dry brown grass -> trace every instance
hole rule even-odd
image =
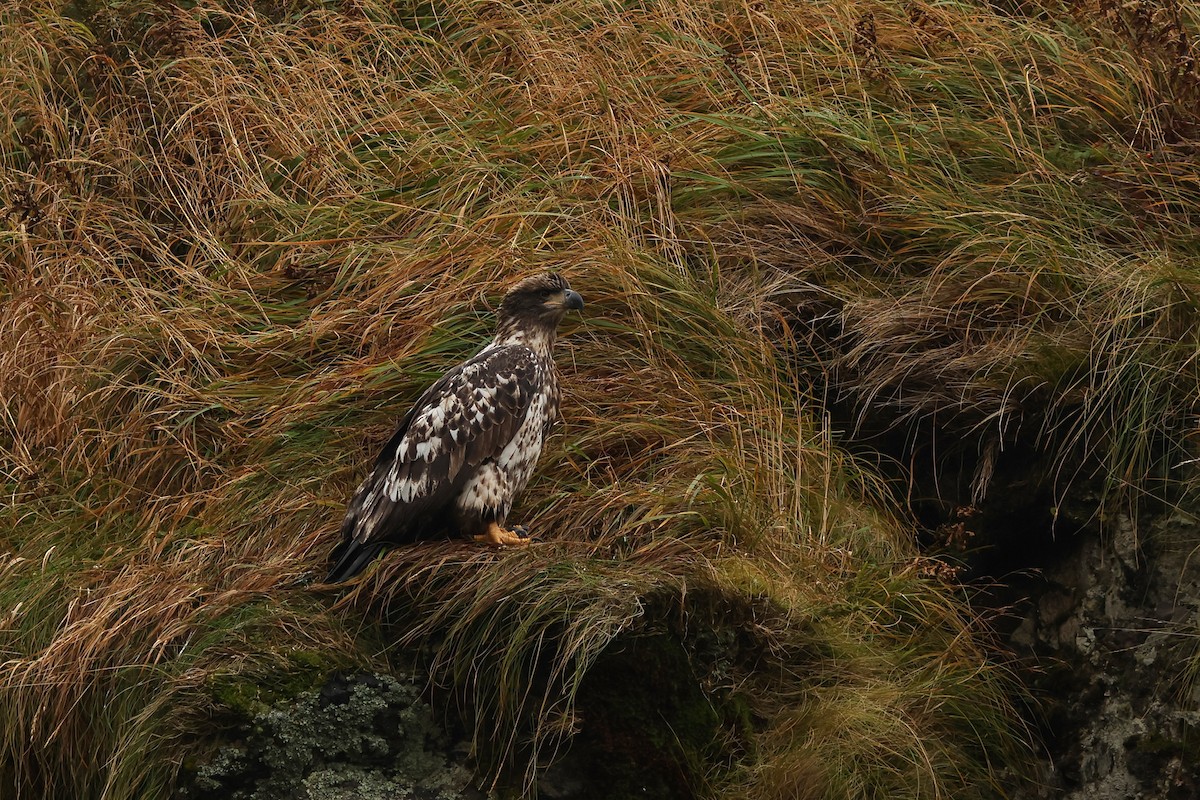
[[[750,645],[726,666],[698,665],[704,688],[719,701],[744,697],[762,724],[739,732],[747,758],[709,783],[737,796],[984,796],[1011,736],[995,673],[957,601],[926,579],[878,482],[835,446],[811,384],[845,391],[864,415],[947,416],[958,430],[1029,436],[1097,458],[1115,483],[1138,484],[1187,419],[1195,391],[1195,172],[1181,77],[1145,86],[1162,64],[1129,44],[1130,29],[1081,7],[1040,20],[974,5],[780,2],[469,4],[403,9],[383,2],[226,4],[204,1],[184,9],[147,3],[5,4],[0,11],[0,205],[0,465],[6,501],[0,538],[0,704],[5,720],[0,784],[26,796],[163,797],[220,677],[269,682],[315,651],[333,667],[390,668],[377,636],[426,646],[435,680],[457,692],[490,755],[527,779],[578,724],[573,701],[590,664],[620,637],[750,626]],[[522,554],[490,554],[441,543],[393,553],[342,601],[304,585],[321,568],[349,490],[409,399],[488,337],[491,304],[514,275],[545,268],[564,270],[588,299],[588,317],[562,340],[566,422],[520,512],[549,542]],[[1172,31],[1191,26],[1191,6],[1172,6]]]

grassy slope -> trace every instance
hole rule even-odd
[[[382,608],[414,642],[434,637],[442,677],[475,689],[482,738],[528,737],[548,748],[572,725],[571,698],[588,666],[613,637],[691,615],[716,625],[751,621],[759,654],[701,676],[716,697],[737,686],[763,719],[744,767],[712,780],[746,797],[987,795],[997,755],[1012,742],[996,680],[953,597],[927,579],[871,480],[832,446],[804,386],[814,363],[865,408],[948,415],[1003,442],[1051,430],[1064,451],[1091,448],[1115,484],[1136,482],[1151,469],[1150,433],[1175,434],[1195,397],[1195,168],[1190,6],[1147,7],[1144,14],[1081,6],[1031,17],[974,4],[749,2],[487,4],[462,1],[410,7],[371,2],[159,9],[153,3],[5,4],[0,44],[3,258],[0,262],[0,440],[6,501],[0,531],[0,784],[36,798],[53,789],[82,797],[160,797],[221,681],[234,673],[281,680],[321,664],[386,666],[371,630]],[[515,275],[544,267],[564,270],[590,303],[561,345],[567,419],[520,511],[551,543],[502,557],[443,545],[396,555],[342,601],[302,586],[324,560],[347,494],[406,402],[431,378],[485,341],[498,289]],[[557,666],[541,699],[516,691],[537,659]],[[837,336],[810,335],[809,316],[836,320]]]

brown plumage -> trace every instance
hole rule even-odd
[[[545,273],[522,280],[511,288],[500,305],[496,339],[474,356],[445,374],[422,394],[379,454],[372,470],[351,499],[342,528],[342,540],[332,552],[328,582],[340,582],[360,573],[384,547],[439,535],[448,530],[496,545],[517,544],[526,541],[503,527],[514,500],[530,479],[545,437],[559,414],[558,372],[551,355],[558,324],[568,310],[583,308],[582,298],[557,274]]]

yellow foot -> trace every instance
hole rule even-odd
[[[512,546],[527,546],[531,540],[518,534],[514,531],[506,530],[498,525],[494,521],[489,524],[486,533],[472,537],[475,541],[499,547]]]

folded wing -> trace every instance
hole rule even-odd
[[[518,344],[486,349],[442,377],[419,398],[379,455],[372,470],[354,494],[342,527],[342,542],[334,549],[328,582],[344,581],[361,571],[386,544],[419,540],[434,516],[446,507],[482,463],[497,456],[514,436],[531,404],[537,360],[531,350]]]

